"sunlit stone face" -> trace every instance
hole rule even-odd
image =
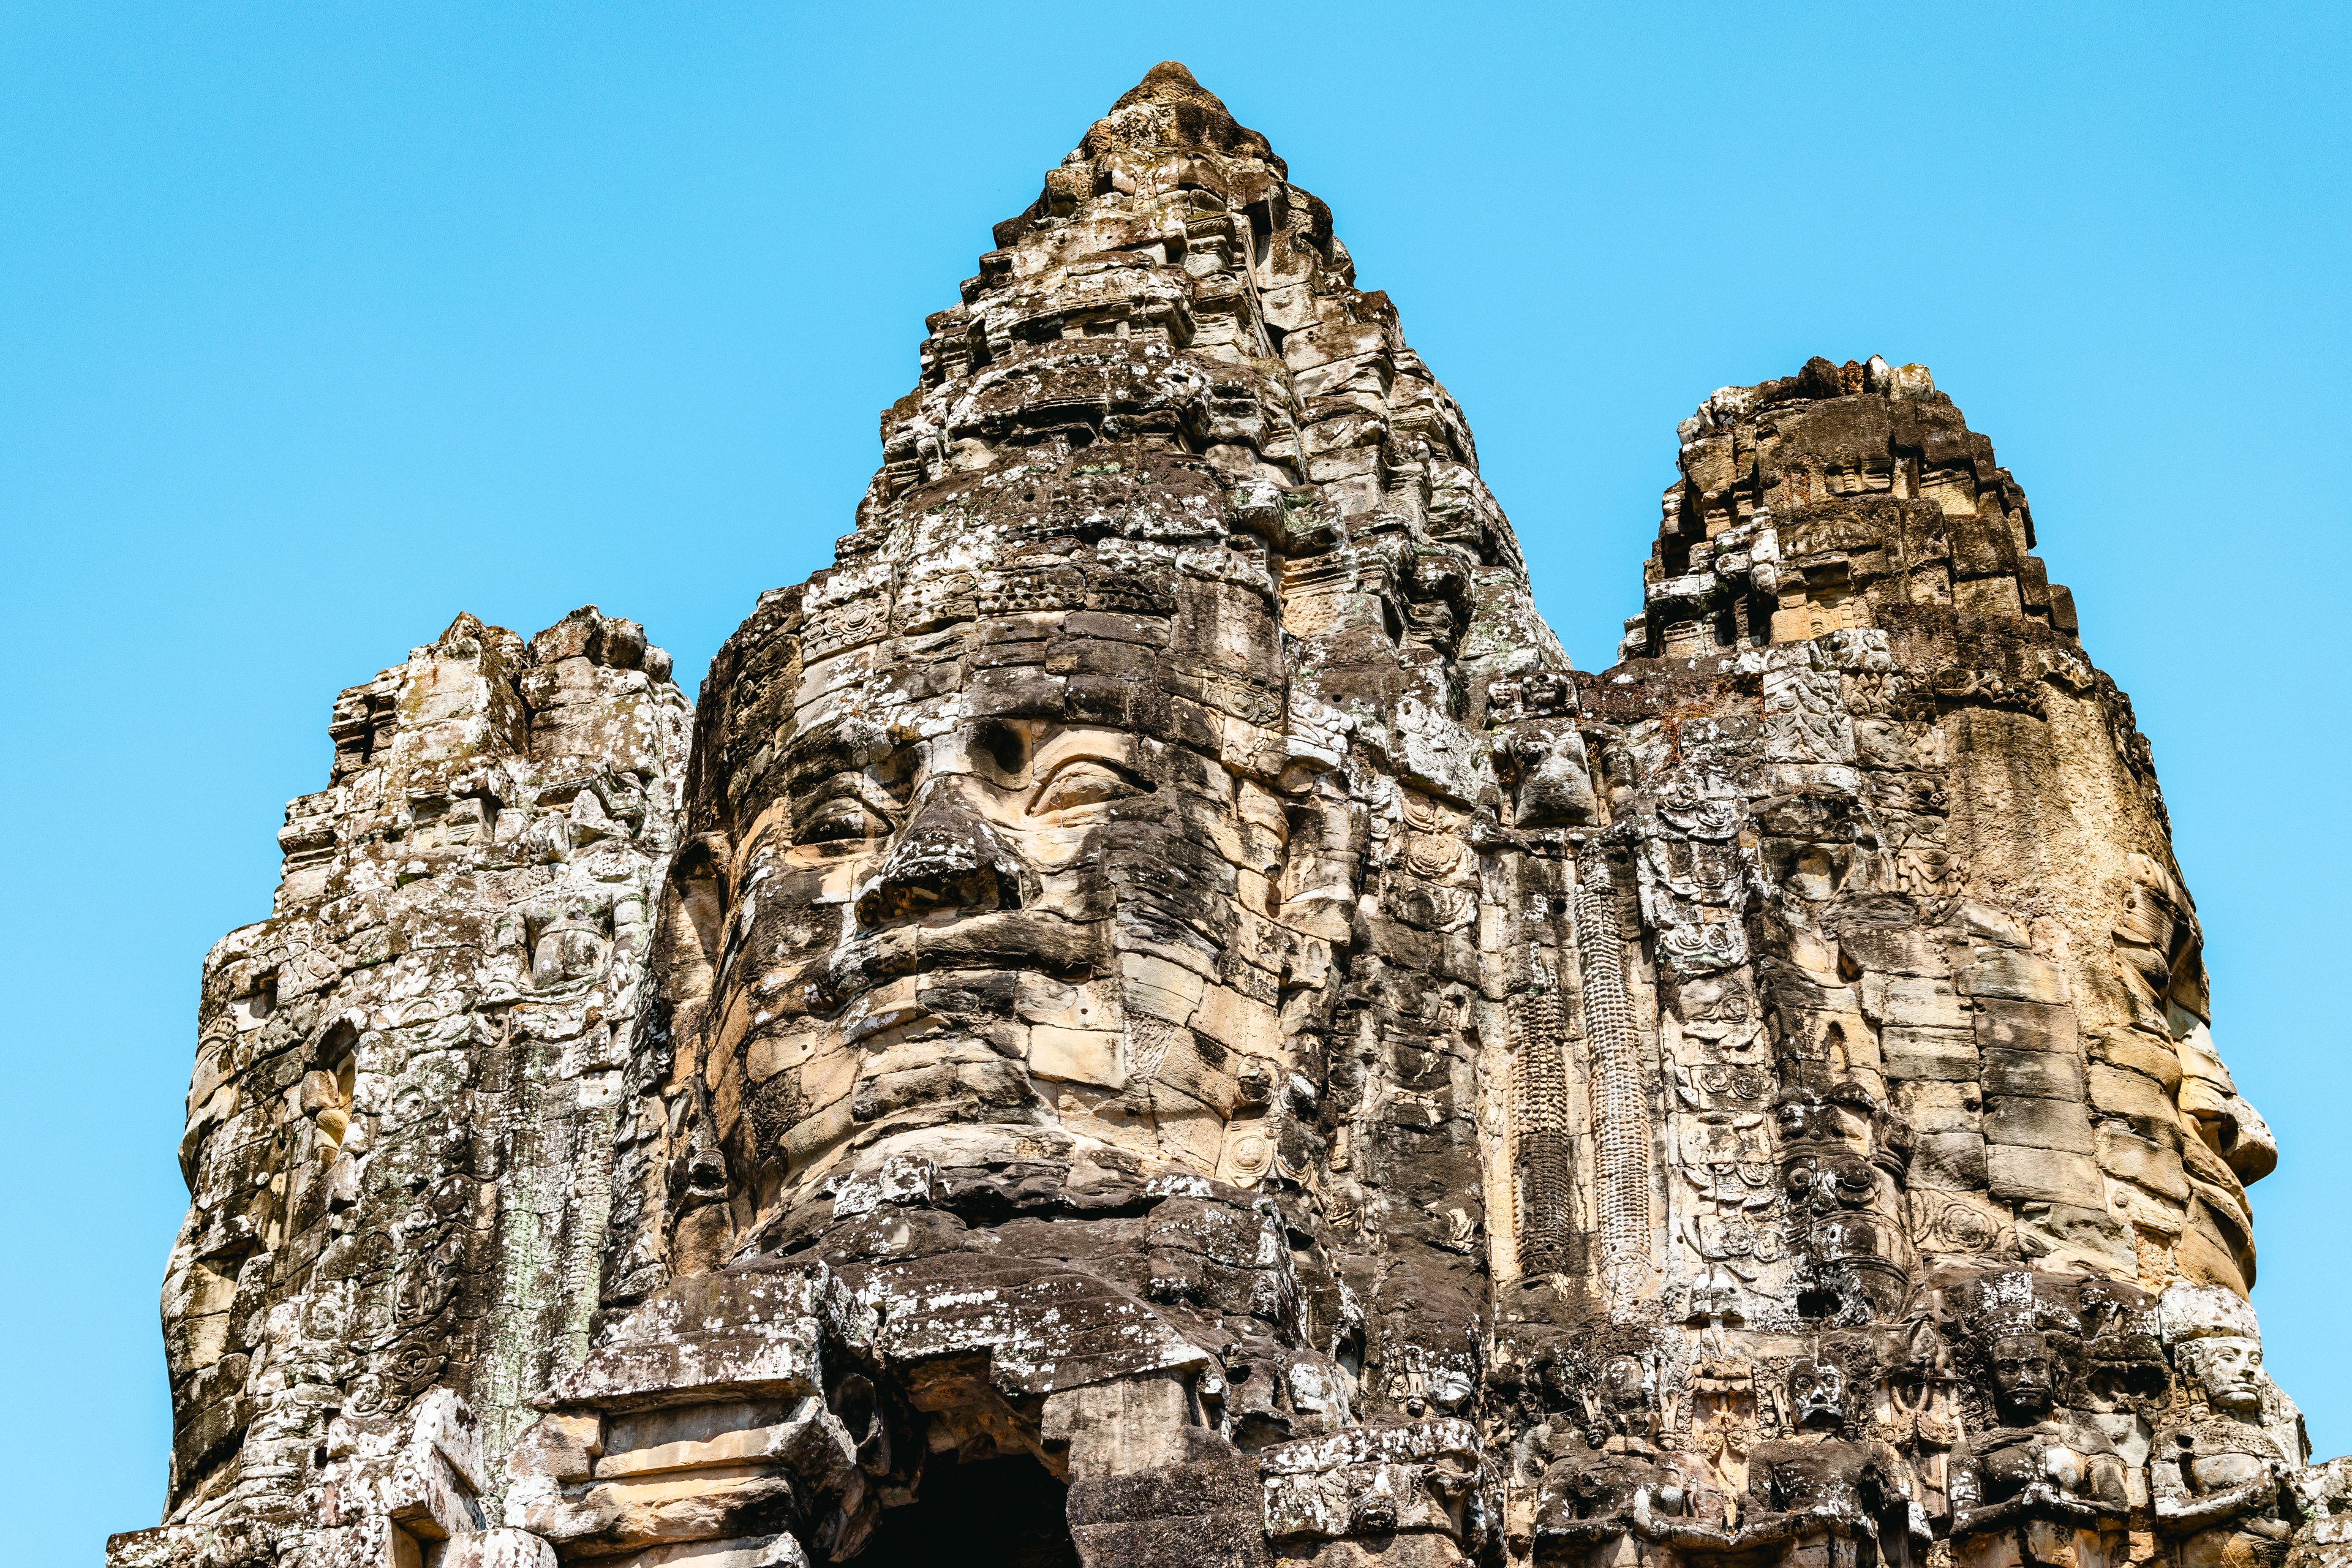
[[[884,642],[855,656],[838,705],[805,700],[834,675],[803,662],[802,723],[782,749],[781,789],[737,847],[718,996],[719,1061],[741,1064],[718,1094],[738,1094],[761,1208],[846,1149],[925,1145],[943,1124],[1050,1138],[1058,1131],[1207,1174],[1253,1180],[1271,1159],[1268,1138],[1247,1128],[1275,1085],[1281,947],[1273,921],[1287,828],[1265,764],[1279,763],[1280,695],[1253,683],[1276,662],[1276,613],[1270,594],[1163,570],[1123,609],[1085,609],[1080,594],[1107,570],[1098,552],[1064,551],[1063,604],[977,617]],[[803,647],[823,647],[829,629],[823,608],[812,616]],[[901,590],[891,622],[908,624],[917,595]],[[1262,725],[1235,722],[1230,710],[1255,705]]]
[[[2210,1405],[2218,1411],[2251,1420],[2261,1415],[2263,1382],[2261,1348],[2258,1341],[2240,1336],[2223,1336],[2189,1342],[2184,1358]]]

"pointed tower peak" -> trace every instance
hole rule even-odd
[[[1164,60],[1151,67],[1137,85],[1120,97],[1113,106],[1114,110],[1145,100],[1167,101],[1175,99],[1203,100],[1223,112],[1223,104],[1202,87],[1186,66],[1177,60]]]
[[[1078,150],[1089,158],[1112,151],[1199,151],[1253,157],[1278,164],[1265,138],[1238,123],[1221,99],[1202,86],[1186,66],[1170,59],[1154,65],[1136,86],[1118,98],[1108,114],[1093,125]]]
[[[2020,637],[2074,647],[2080,631],[2070,592],[2048,580],[2025,492],[1922,363],[1894,365],[1875,354],[1865,362],[1813,356],[1794,375],[1716,390],[1679,428],[1678,478],[1664,493],[1660,533],[1644,570],[1644,612],[1628,620],[1620,658],[1717,659],[1843,633],[1951,637],[1961,626],[2004,624]]]

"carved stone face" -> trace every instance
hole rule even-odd
[[[2003,1336],[1994,1342],[1992,1362],[1997,1400],[2004,1419],[2031,1423],[2046,1417],[2054,1398],[2054,1368],[2045,1338],[2038,1332]]]
[[[1790,1370],[1789,1384],[1794,1424],[1800,1430],[1833,1430],[1842,1426],[1844,1419],[1845,1378],[1842,1369],[1830,1363],[1801,1363]]]
[[[2113,932],[2117,972],[2137,1024],[2151,1033],[2172,1037],[2182,1073],[2176,1093],[2183,1136],[2203,1142],[2245,1184],[2259,1181],[2276,1167],[2276,1141],[2259,1111],[2240,1094],[2216,1047],[2209,1025],[2211,1010],[2200,936],[2184,890],[2168,868],[2137,854]]]
[[[603,966],[606,949],[603,914],[590,899],[576,896],[558,902],[551,902],[533,911],[530,970],[531,985],[543,989],[597,973]]]
[[[1229,763],[1224,735],[1200,707],[1179,700],[1217,662],[1240,684],[1272,666],[1276,615],[1265,598],[1219,584],[1162,588],[1153,615],[1055,610],[997,616],[845,655],[835,704],[806,695],[834,675],[805,668],[800,725],[783,752],[780,794],[737,847],[726,964],[714,998],[720,1051],[739,1060],[760,1202],[847,1142],[866,1146],[938,1124],[1063,1128],[1143,1156],[1216,1174],[1225,1161],[1229,1122],[1263,1101],[1274,1071],[1281,951],[1271,922],[1287,834],[1282,806],[1264,782]],[[924,658],[955,660],[962,689],[923,697]],[[820,651],[830,626],[820,611],[803,640]],[[1056,669],[1122,671],[1085,685]],[[1278,697],[1265,691],[1267,730],[1279,735]]]
[[[1646,1402],[1643,1368],[1638,1359],[1630,1355],[1620,1355],[1611,1359],[1602,1368],[1601,1381],[1603,1400],[1612,1409],[1621,1412],[1636,1411]]]
[[[2182,1347],[2191,1373],[2213,1409],[2246,1419],[2257,1419],[2261,1416],[2263,1377],[2260,1342],[2251,1339],[2231,1336],[2191,1341]]]

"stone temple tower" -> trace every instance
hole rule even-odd
[[[2295,1407],[2262,1370],[2246,1191],[2277,1156],[2218,1055],[2196,923],[2146,743],[2039,560],[2024,493],[1921,366],[1814,359],[1788,379],[1716,392],[1688,421],[1617,667],[1575,672],[1543,622],[1464,417],[1268,142],[1171,62],[1091,126],[926,331],[918,384],[881,416],[882,465],[826,570],[761,596],[690,704],[638,626],[585,608],[529,640],[467,616],[336,704],[331,779],[289,807],[276,904],[207,958],[183,1161],[193,1199],[163,1289],[176,1433],[164,1523],[112,1538],[111,1568],[776,1568],[816,1563],[1654,1568],[2211,1568],[2352,1562],[2352,1471],[2310,1464]]]

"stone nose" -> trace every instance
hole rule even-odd
[[[898,836],[877,874],[858,894],[855,907],[859,923],[870,928],[943,911],[981,911],[1021,907],[1020,866],[987,824],[950,790],[934,789]]]

